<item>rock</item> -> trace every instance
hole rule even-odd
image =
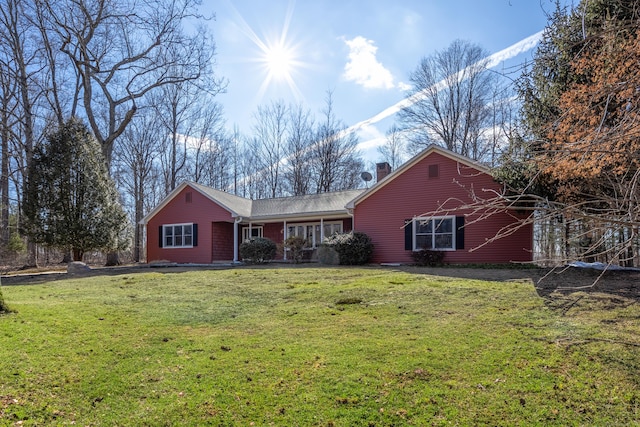
[[[91,270],[89,266],[86,264],[82,262],[76,261],[69,263],[67,269],[67,273],[70,275],[80,275],[86,273]]]

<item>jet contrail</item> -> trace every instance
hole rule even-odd
[[[480,63],[486,63],[486,68],[492,68],[504,61],[512,58],[520,54],[528,51],[532,49],[538,44],[544,31],[540,31],[508,47],[485,58],[478,63],[469,67],[477,66]],[[366,126],[376,123],[397,113],[403,109],[416,103],[421,98],[423,93],[432,88],[447,84],[444,79],[429,88],[415,94],[398,102],[372,117],[357,123],[346,129],[347,132],[355,132]],[[465,72],[463,70],[458,73]]]
[[[351,133],[361,130],[367,126],[377,123],[397,113],[403,109],[416,103],[428,90],[446,85],[446,78],[428,88],[423,90],[409,97],[403,99],[372,117],[361,121],[339,132],[337,136],[342,137]],[[540,41],[543,31],[540,31],[502,50],[488,56],[477,63],[470,66],[469,68],[482,64],[489,68],[494,67],[502,62],[534,48]],[[286,164],[290,156],[277,162],[282,165]],[[358,144],[359,147],[366,145],[369,141],[365,141]],[[245,177],[240,180],[240,183],[244,182],[250,177]],[[464,73],[466,69],[458,72],[458,74]],[[306,150],[311,150],[313,146],[306,148]],[[253,176],[257,175],[261,171],[257,171]],[[316,143],[321,145],[323,140]]]

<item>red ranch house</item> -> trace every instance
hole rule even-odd
[[[325,237],[336,232],[360,231],[369,235],[375,245],[373,263],[412,263],[411,252],[423,248],[447,251],[444,261],[454,263],[492,263],[532,261],[532,228],[527,224],[512,234],[477,248],[505,227],[526,217],[511,213],[496,214],[477,222],[472,211],[458,210],[430,216],[424,215],[439,210],[442,204],[452,209],[459,203],[471,202],[470,190],[501,190],[501,185],[495,181],[484,166],[433,144],[391,174],[387,164],[378,164],[378,182],[369,189],[260,200],[250,200],[191,182],[182,183],[141,221],[146,227],[146,245],[147,261],[164,260],[181,263],[202,263],[239,261],[238,244],[249,237],[266,237],[280,244],[290,235],[300,235],[306,238],[311,249],[317,247]],[[286,253],[279,253],[280,259],[286,259]]]

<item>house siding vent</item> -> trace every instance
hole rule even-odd
[[[439,177],[439,165],[437,164],[430,164],[428,168],[428,178],[430,179],[434,179]]]
[[[389,163],[387,162],[383,162],[381,163],[377,163],[376,166],[376,182],[379,182],[384,178],[391,173],[391,167]]]

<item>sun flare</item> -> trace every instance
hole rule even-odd
[[[295,52],[291,49],[281,44],[270,46],[263,52],[264,56],[264,61],[267,68],[267,71],[270,77],[276,80],[287,80],[291,78],[291,74],[295,63]]]
[[[293,15],[296,0],[289,0],[287,9],[282,26],[279,31],[274,29],[260,38],[238,12],[237,16],[240,27],[248,38],[252,41],[257,49],[249,61],[258,64],[262,75],[255,77],[263,79],[255,98],[261,99],[267,91],[274,90],[279,93],[286,87],[297,99],[302,99],[302,94],[296,82],[301,68],[305,68],[309,66],[302,58],[302,52],[306,52],[301,46],[301,42],[288,33]]]

